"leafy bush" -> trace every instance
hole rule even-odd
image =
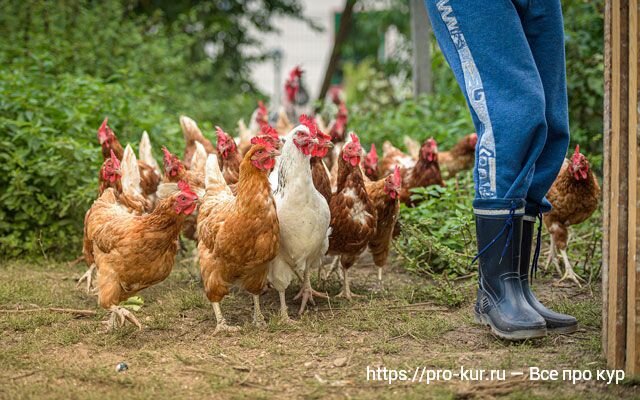
[[[247,80],[248,66],[257,56],[243,57],[240,45],[257,44],[247,28],[255,25],[257,32],[273,30],[272,15],[299,15],[302,9],[296,0],[265,0],[266,5],[248,10],[243,2],[177,1],[159,1],[146,4],[126,0],[90,1],[0,0],[0,104],[0,257],[32,256],[59,257],[77,256],[81,248],[83,217],[97,192],[97,175],[101,157],[95,133],[105,115],[123,144],[131,142],[135,147],[143,130],[149,131],[157,157],[162,144],[180,154],[184,145],[178,122],[178,115],[186,114],[196,119],[206,133],[212,131],[210,120],[232,132],[239,118],[250,116],[259,96]],[[219,53],[214,57],[203,53],[204,43],[220,44]],[[251,16],[244,25],[235,22]]]
[[[414,189],[412,197],[421,201],[418,205],[412,208],[402,206],[400,216],[401,234],[394,244],[394,248],[398,255],[405,260],[405,268],[413,272],[431,275],[438,273],[444,273],[451,276],[465,275],[469,272],[470,262],[475,250],[475,236],[472,211],[473,187],[471,172],[458,175],[458,179],[452,179],[447,182],[447,187],[433,186]]]
[[[454,145],[461,137],[475,131],[470,116],[465,104],[458,101],[455,97],[439,94],[421,96],[417,101],[407,100],[394,107],[375,112],[350,112],[348,129],[356,132],[364,143],[375,143],[380,146],[387,139],[400,148],[404,148],[402,141],[404,134],[420,141],[430,137],[434,137],[441,149],[447,149]]]
[[[0,252],[3,256],[38,255],[60,255],[77,254],[81,248],[83,216],[97,193],[97,174],[102,158],[96,138],[96,132],[104,116],[110,116],[109,122],[123,143],[131,142],[135,149],[143,129],[149,132],[158,155],[160,143],[179,151],[183,145],[177,119],[155,102],[156,91],[78,75],[37,75],[21,69],[2,69],[0,73],[0,146]]]
[[[591,163],[596,169],[600,170],[602,163],[602,151],[604,72],[603,54],[604,44],[604,0],[565,0],[563,6],[565,29],[567,68],[567,78],[571,131],[571,140],[573,144],[579,143],[582,150],[589,154]]]

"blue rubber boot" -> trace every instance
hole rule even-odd
[[[545,319],[528,303],[523,292],[520,277],[520,264],[523,216],[511,212],[508,216],[492,215],[476,215],[476,227],[479,252],[477,258],[479,262],[479,286],[475,312],[476,322],[484,324],[489,326],[494,335],[507,340],[520,340],[543,337],[547,334]]]
[[[529,284],[530,275],[533,279],[537,265],[540,249],[541,229],[538,230],[537,244],[532,265],[531,260],[531,254],[534,231],[535,217],[531,216],[525,215],[523,223],[521,251],[520,268],[520,280],[524,295],[527,301],[545,320],[548,333],[572,333],[576,331],[578,326],[576,318],[572,316],[555,312],[544,306],[536,297],[532,291]],[[542,224],[540,221],[540,229]]]

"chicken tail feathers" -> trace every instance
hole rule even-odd
[[[207,158],[207,153],[203,145],[198,142],[195,143],[196,150],[191,160],[190,167],[191,170],[204,174],[206,166]]]
[[[136,156],[129,144],[128,144],[125,149],[121,163],[121,177],[123,192],[128,195],[142,195],[141,185],[140,187],[141,179]]]
[[[220,170],[217,157],[215,154],[210,154],[206,160],[205,179],[205,189],[208,193],[212,191],[215,192],[224,191],[231,194],[231,190],[227,185],[221,170]]]
[[[160,177],[161,173],[160,168],[156,160],[153,156],[152,152],[152,148],[149,136],[147,132],[148,131],[144,131],[141,138],[139,146],[139,159],[143,161],[153,168],[153,169]]]

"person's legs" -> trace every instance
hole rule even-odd
[[[540,250],[541,224],[538,228],[537,247],[532,261],[531,254],[536,216],[551,209],[551,205],[544,197],[553,183],[563,162],[569,143],[568,107],[566,81],[563,20],[560,0],[540,1],[528,2],[518,9],[523,25],[524,31],[538,69],[545,94],[547,133],[547,140],[542,151],[535,164],[535,171],[526,200],[526,215],[523,222],[523,232],[521,249],[520,278],[525,297],[529,303],[546,321],[548,331],[567,333],[577,331],[577,320],[573,316],[557,313],[547,308],[536,298],[529,284],[530,274],[537,266]],[[542,224],[541,220],[537,223]]]
[[[523,22],[524,32],[532,52],[543,85],[546,109],[545,113],[547,125],[547,139],[540,155],[536,161],[534,175],[526,198],[527,202],[527,214],[535,215],[539,212],[548,212],[552,206],[544,197],[553,183],[561,167],[566,154],[569,143],[569,128],[563,21],[560,0],[548,0],[546,1],[532,1],[519,10]]]
[[[508,0],[480,2],[469,0],[425,0],[436,38],[468,101],[479,138],[474,173],[476,188],[476,198],[473,208],[508,210],[514,202],[519,205],[526,198],[534,171],[534,166],[546,141],[547,133],[544,92],[538,71],[515,6]]]
[[[467,99],[479,137],[474,173],[476,193],[474,208],[478,241],[480,270],[478,296],[475,309],[477,319],[490,326],[496,335],[510,340],[542,336],[546,333],[546,323],[525,299],[519,277],[522,224],[525,202],[535,170],[535,164],[546,142],[547,130],[544,93],[540,77],[516,7],[508,0],[481,2],[466,0],[425,0],[437,40]]]

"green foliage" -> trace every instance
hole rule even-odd
[[[412,208],[402,206],[400,215],[401,235],[395,242],[394,247],[399,256],[405,260],[405,268],[413,272],[431,275],[438,273],[453,276],[467,275],[470,271],[470,261],[475,249],[475,237],[472,212],[473,185],[471,173],[458,174],[458,180],[452,179],[447,182],[447,187],[433,186],[414,189],[413,198],[420,201],[418,205]]]
[[[132,86],[106,82],[89,76],[64,74],[55,76],[34,74],[18,69],[2,69],[0,73],[0,170],[0,252],[3,256],[77,254],[81,248],[83,216],[97,193],[97,174],[102,158],[96,139],[97,128],[104,116],[110,116],[110,123],[124,145],[129,141],[135,146],[143,130],[148,130],[158,155],[160,142],[177,151],[183,146],[178,124],[164,107],[155,103],[155,92]]]
[[[567,70],[567,77],[572,143],[579,143],[582,150],[589,154],[591,163],[599,169],[602,162],[602,153],[604,70],[603,58],[604,38],[604,0],[568,0],[563,2],[563,8],[565,27]]]
[[[349,129],[358,133],[364,143],[375,142],[378,146],[387,139],[400,148],[405,148],[402,144],[403,136],[407,135],[420,141],[433,136],[441,148],[446,149],[453,146],[461,137],[475,131],[469,113],[464,103],[460,103],[456,98],[445,94],[434,94],[420,97],[417,101],[411,100],[406,100],[396,106],[377,111],[358,110],[356,105],[352,108],[357,111],[349,113]]]
[[[148,131],[158,157],[161,144],[180,154],[184,146],[178,123],[179,114],[186,114],[196,119],[206,134],[211,132],[212,122],[232,132],[238,119],[250,116],[260,95],[253,90],[248,74],[250,62],[263,57],[257,38],[258,33],[275,30],[271,17],[277,14],[300,17],[301,6],[297,0],[261,0],[251,3],[238,0],[201,1],[158,1],[110,0],[104,1],[28,0],[24,1],[0,0],[0,120],[0,257],[37,256],[60,258],[79,255],[84,214],[97,194],[97,175],[102,158],[96,138],[96,130],[105,116],[123,144],[131,142],[135,148],[143,129]],[[243,56],[242,47],[256,44],[255,56]],[[216,51],[204,53],[204,44]]]

